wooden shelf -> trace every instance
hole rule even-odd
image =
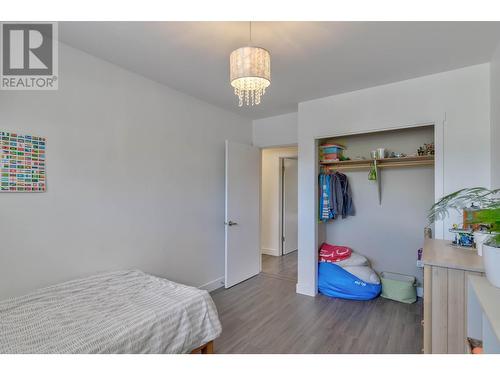
[[[390,168],[424,166],[434,166],[434,155],[430,156],[419,156],[411,157],[393,158],[375,159],[377,170],[388,168]],[[330,161],[320,161],[320,164],[325,171],[345,171],[368,170],[372,167],[374,160],[367,159],[363,160]],[[377,184],[379,204],[382,202],[381,179],[381,174],[377,171]]]
[[[356,160],[336,161],[330,161],[326,160],[320,161],[320,164],[325,165],[347,165],[366,164],[370,164],[372,160],[368,159],[364,159],[362,160]]]
[[[376,159],[378,168],[410,167],[415,166],[423,166],[434,165],[434,156],[418,156],[414,157],[390,158]],[[370,169],[373,160],[369,159],[363,160],[330,161],[320,161],[320,164],[328,169],[337,170],[353,170]]]

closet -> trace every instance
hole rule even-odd
[[[354,208],[354,215],[343,218],[340,214],[333,220],[320,220],[321,206],[318,210],[318,226],[319,244],[324,242],[349,247],[368,258],[372,266],[377,272],[388,271],[415,276],[419,287],[423,280],[423,271],[416,265],[417,250],[423,246],[424,238],[424,227],[428,224],[427,211],[434,202],[434,125],[325,138],[318,141],[319,174],[330,174],[338,172],[347,176]],[[334,145],[344,148],[340,156],[325,155],[325,149],[331,152]],[[374,155],[370,152],[384,149],[383,154]],[[375,172],[377,179],[372,179]]]

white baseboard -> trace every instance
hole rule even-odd
[[[423,296],[424,298],[424,294],[423,287],[417,287],[416,290],[417,296],[422,298]]]
[[[274,256],[279,256],[279,250],[275,249],[265,248],[261,248],[261,253],[264,254]]]
[[[225,283],[224,282],[224,277],[221,277],[217,279],[209,282],[198,287],[199,289],[203,289],[208,291],[210,292],[222,287],[224,287]]]
[[[309,296],[315,297],[317,294],[317,290],[316,290],[310,286],[297,283],[296,286],[296,293]]]

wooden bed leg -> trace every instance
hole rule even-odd
[[[214,353],[213,342],[214,341],[210,341],[201,349],[201,353],[204,354],[212,354]]]
[[[213,340],[195,349],[190,353],[192,354],[214,354],[214,344]]]

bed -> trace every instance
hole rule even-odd
[[[153,276],[137,270],[128,270],[100,274],[44,288],[27,295],[13,298],[0,302],[0,353],[190,353],[197,350],[206,353],[213,351],[212,341],[221,334],[221,326],[215,305],[208,292]]]

